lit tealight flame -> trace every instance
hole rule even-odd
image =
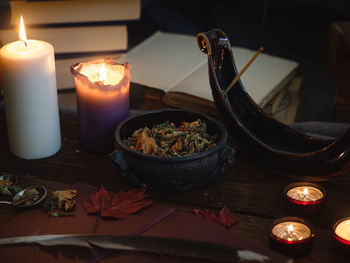
[[[291,223],[288,227],[288,233],[293,233],[294,229],[294,227]]]
[[[302,193],[304,198],[306,198],[306,197],[308,194],[308,189],[306,188],[304,188],[303,193]]]
[[[25,45],[26,47],[27,45],[27,40],[24,24],[22,15],[20,19],[20,24],[19,39],[23,41]]]
[[[107,80],[107,73],[106,68],[104,64],[103,63],[99,72],[100,77],[100,81],[101,81],[103,82]]]

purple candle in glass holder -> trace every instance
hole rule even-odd
[[[77,97],[77,105],[80,136],[80,145],[87,151],[98,153],[108,153],[114,150],[114,131],[116,126],[123,120],[129,116],[129,90],[131,65],[127,63],[121,64],[112,59],[102,58],[93,61],[77,63],[71,67],[71,72],[75,77],[75,81]]]

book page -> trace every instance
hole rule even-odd
[[[249,68],[245,72],[241,77],[241,80],[245,88],[254,101],[262,107],[284,87],[291,78],[295,75],[298,64],[296,62],[273,56],[266,54],[260,54]],[[209,80],[208,66],[206,62],[191,74],[175,85],[168,91],[174,91],[183,92],[203,98],[208,100],[213,101]],[[232,47],[233,53],[238,73],[254,54],[255,51],[239,47]],[[203,54],[206,58],[208,57],[204,54]]]
[[[166,91],[170,90],[174,85],[193,73],[198,67],[206,61],[206,56],[199,50],[195,37],[186,35],[165,33],[158,31],[139,45],[129,51],[126,60],[132,65],[131,80],[134,82]]]
[[[201,52],[197,45],[196,37],[192,36],[178,34],[159,32],[156,33],[129,52],[127,54],[127,61],[131,63],[132,67],[132,81],[138,83],[148,86],[161,89],[165,91],[174,91],[183,92],[209,100],[213,101],[210,88],[207,61],[207,55]],[[254,62],[245,72],[240,78],[245,88],[254,101],[262,107],[288,83],[296,73],[298,63],[282,58],[263,53],[261,53]],[[240,47],[233,47],[233,54],[238,71],[240,71],[253,55],[256,51]]]
[[[249,95],[253,98],[256,103],[263,107],[271,98],[277,94],[279,90],[285,86],[290,79],[296,74],[296,70],[298,66],[298,63],[293,61],[271,55],[265,53],[261,53],[250,67],[245,72],[241,77],[242,82]],[[254,55],[255,51],[249,49],[238,47],[232,47],[234,57],[238,72],[243,68],[250,58]]]

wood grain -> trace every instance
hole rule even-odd
[[[226,172],[223,178],[211,186],[180,193],[158,192],[150,192],[151,198],[161,203],[167,204],[181,210],[191,212],[193,208],[208,208],[217,211],[225,205],[235,212],[239,222],[232,228],[232,232],[253,242],[268,247],[267,231],[269,226],[276,217],[287,215],[283,205],[283,188],[296,180],[294,179],[274,174],[238,154],[236,164]],[[44,182],[50,189],[63,187],[68,184],[80,182],[96,186],[103,184],[107,190],[117,191],[130,189],[132,186],[125,182],[121,176],[117,167],[108,156],[88,153],[82,150],[79,145],[78,124],[75,114],[61,112],[62,148],[55,156],[45,159],[28,161],[16,158],[9,151],[7,139],[4,110],[0,107],[0,173],[12,173],[20,176],[21,180],[19,183],[25,186],[42,179],[56,182]],[[347,262],[347,260],[333,251],[331,246],[330,225],[339,219],[350,215],[350,176],[341,176],[321,184],[327,188],[328,198],[324,213],[311,219],[315,226],[317,235],[312,252],[306,257],[297,260],[294,262]],[[150,90],[146,87],[136,87],[137,100],[130,102],[134,109],[151,109],[153,104],[156,109],[164,107],[161,101],[162,94],[154,90]],[[0,208],[0,223],[10,219],[19,212],[3,205]]]

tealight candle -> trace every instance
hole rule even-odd
[[[281,222],[273,227],[272,232],[275,236],[287,242],[300,241],[310,237],[311,233],[311,232],[310,228],[303,224],[298,222]]]
[[[345,254],[350,254],[350,217],[339,220],[333,227],[333,243],[335,248],[342,252],[347,253]]]
[[[77,106],[79,123],[80,137],[80,145],[85,149],[92,152],[101,153],[107,153],[114,150],[114,131],[116,126],[123,120],[129,116],[129,95],[130,73],[131,67],[129,63],[119,64],[114,60],[105,58],[92,61],[79,63],[71,66],[71,71],[75,78],[77,97]]]
[[[1,48],[0,53],[2,86],[4,90],[4,97],[9,144],[10,150],[15,156],[26,159],[35,159],[47,157],[56,153],[61,148],[61,140],[58,107],[55,69],[54,50],[51,44],[43,41],[35,40],[27,40],[25,33],[23,20],[21,17],[20,36],[21,40],[10,43]]]
[[[274,221],[271,227],[270,232],[269,241],[271,249],[273,249],[284,254],[288,255],[292,257],[296,257],[304,255],[309,252],[311,248],[314,235],[313,226],[308,222],[300,218],[292,217],[284,217],[286,218],[281,218]]]
[[[285,201],[286,207],[288,211],[298,215],[309,216],[316,215],[323,207],[325,203],[326,197],[326,193],[325,189],[321,186],[316,184],[305,182],[298,183],[294,183],[287,186],[284,191]]]

